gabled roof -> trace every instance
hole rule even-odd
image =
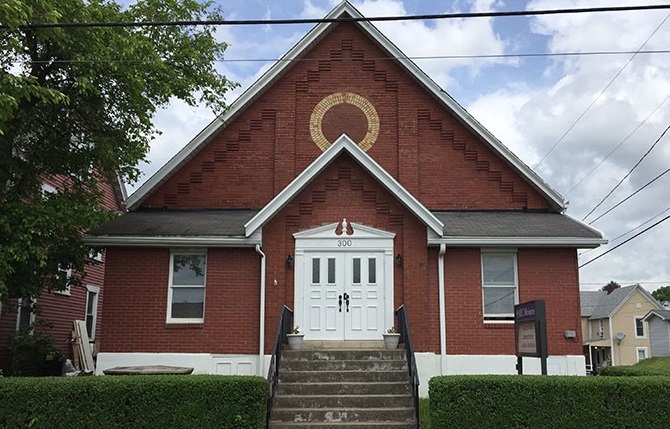
[[[647,321],[653,317],[657,317],[664,321],[670,322],[670,310],[652,310],[644,317],[643,321]]]
[[[128,198],[127,203],[130,210],[136,209],[152,191],[162,184],[177,170],[189,160],[223,128],[264,92],[267,88],[292,67],[293,59],[301,57],[331,29],[337,23],[325,22],[316,26],[234,102],[226,112],[215,119]],[[475,119],[376,28],[370,22],[360,21],[355,24],[374,40],[393,57],[397,59],[397,63],[407,71],[418,82],[440,102],[453,113],[456,118],[467,127],[523,177],[529,183],[543,195],[554,209],[562,211],[564,207],[564,201],[561,195],[554,190]],[[347,1],[343,1],[326,16],[327,20],[348,17],[363,18],[360,12]]]
[[[584,291],[580,292],[580,296],[582,304],[582,317],[590,317],[592,320],[612,317],[619,309],[630,297],[633,293],[637,290],[655,306],[660,309],[658,302],[642,287],[638,284],[615,289],[609,294],[605,291]],[[585,309],[585,305],[594,307],[592,311],[588,316],[588,308]]]
[[[416,199],[398,182],[344,133],[327,149],[251,219],[245,224],[246,236],[252,235],[275,215],[322,172],[336,158],[343,153],[347,153],[366,170],[396,198],[431,230],[435,233],[441,235],[443,228],[443,224],[425,207]]]

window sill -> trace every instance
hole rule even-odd
[[[169,322],[165,324],[165,328],[168,329],[203,329],[204,327],[204,322],[202,323],[181,323]]]
[[[484,324],[484,328],[487,329],[514,329],[514,322],[512,321],[486,321],[485,319]]]

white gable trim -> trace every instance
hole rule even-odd
[[[428,242],[429,245],[435,245],[446,244],[447,246],[470,247],[494,246],[495,247],[504,246],[527,247],[548,247],[595,248],[608,242],[604,239],[572,237],[479,237],[457,236],[446,236],[444,237],[429,237]]]
[[[341,152],[346,152],[350,155],[365,169],[372,175],[407,208],[435,233],[441,236],[443,231],[443,224],[425,207],[415,198],[398,182],[345,134],[343,134],[325,151],[276,196],[260,211],[244,225],[247,237],[251,235],[260,228],[285,206],[337,157]]]
[[[272,83],[293,65],[291,59],[298,58],[323,36],[333,23],[319,23],[274,65],[242,94],[239,98],[232,103],[227,111],[215,119],[128,198],[127,203],[129,210],[136,209],[151,192],[171,176],[173,172],[188,161],[205,144]],[[565,206],[562,196],[547,184],[529,167],[524,163],[496,138],[406,56],[388,39],[369,22],[362,21],[357,24],[394,57],[398,58],[398,62],[447,107],[452,110],[458,119],[469,128],[519,172],[547,198],[557,209],[562,210]],[[347,1],[343,1],[326,16],[327,19],[334,19],[347,14],[355,18],[363,18],[362,14]]]

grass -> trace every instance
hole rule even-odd
[[[419,398],[419,407],[420,427],[423,429],[431,429],[430,412],[430,407],[429,398]]]
[[[633,367],[637,367],[657,371],[666,375],[670,375],[670,358],[650,358],[641,361]]]

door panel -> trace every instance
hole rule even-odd
[[[307,289],[305,331],[306,339],[329,340],[348,340],[380,339],[383,331],[384,303],[383,252],[348,252],[306,252],[304,268],[304,285],[310,285]]]

